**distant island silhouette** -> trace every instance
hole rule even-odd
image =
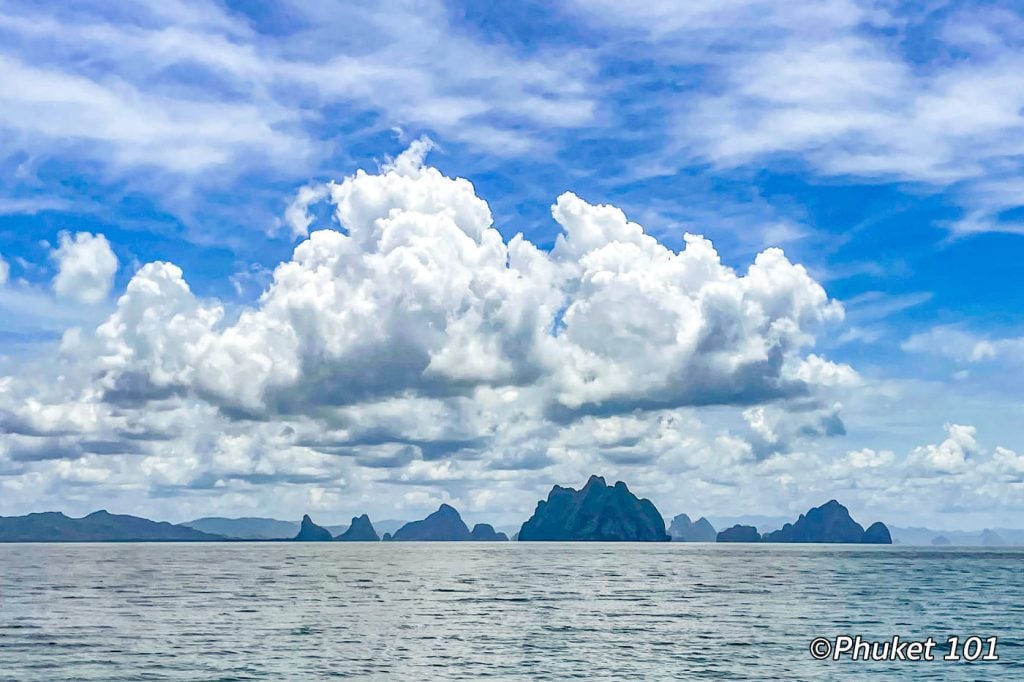
[[[668,532],[673,542],[716,542],[717,532],[710,522],[704,517],[700,517],[696,522],[692,522],[686,513],[674,517],[669,527]]]
[[[781,529],[760,535],[755,527],[737,524],[719,533],[715,540],[719,542],[813,543],[862,544],[893,544],[888,528],[881,522],[873,523],[867,531],[851,517],[847,508],[834,499],[822,505],[811,509],[805,514],[801,514],[795,523],[786,523]]]
[[[334,539],[340,541],[359,542],[375,542],[381,540],[366,513],[358,517],[353,517],[351,522],[348,528]]]
[[[299,532],[294,539],[296,541],[308,542],[325,541],[332,541],[333,537],[328,529],[319,526],[313,522],[308,514],[303,516]]]
[[[425,519],[408,523],[392,534],[390,541],[468,541],[472,538],[470,531],[462,519],[458,511],[448,504],[441,504],[437,511],[429,515]]]
[[[761,538],[756,527],[747,525],[737,524],[718,533],[716,537],[716,542],[735,542],[744,543],[759,542]]]
[[[718,532],[704,516],[693,522],[687,514],[677,514],[667,528],[663,516],[649,499],[636,497],[622,480],[610,485],[602,477],[594,475],[579,490],[555,485],[513,536],[517,541],[640,542],[718,542],[893,544],[892,533],[884,523],[876,522],[865,528],[852,519],[847,508],[834,499],[813,508],[779,529],[761,534],[755,526],[738,524]],[[404,542],[409,541],[480,542],[509,541],[509,535],[485,523],[476,523],[471,530],[454,507],[442,503],[437,510],[420,520],[405,522],[386,520],[376,526],[366,514],[354,517],[348,526],[319,526],[307,513],[299,523],[252,517],[237,519],[207,517],[183,524],[152,521],[144,518],[98,511],[78,519],[59,512],[32,513],[24,516],[0,517],[0,542],[208,542],[243,541],[342,542]],[[935,545],[949,543],[945,536],[937,536]]]
[[[540,501],[533,516],[524,523],[518,535],[518,541],[617,541],[658,542],[671,540],[665,529],[664,519],[650,500],[637,498],[621,480],[610,487],[601,476],[592,476],[581,490],[554,486],[546,501]]]

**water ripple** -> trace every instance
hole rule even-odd
[[[288,545],[286,544],[0,545],[0,680],[280,680],[340,677],[431,680],[706,679],[818,680],[823,679],[1024,679],[1024,650],[1017,630],[1024,611],[1023,551],[792,546],[543,544],[409,543]],[[856,633],[872,638],[999,634],[1001,662],[993,664],[833,664],[811,661],[806,648],[812,637]]]

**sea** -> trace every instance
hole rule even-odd
[[[397,680],[960,680],[1024,680],[1024,549],[770,545],[512,542],[508,543],[260,543],[0,544],[0,680],[308,680],[338,678]],[[809,649],[813,640],[846,635],[877,641],[937,639],[934,662],[815,660]],[[997,637],[996,661],[943,661],[949,637]]]

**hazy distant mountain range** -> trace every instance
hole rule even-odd
[[[7,542],[115,542],[146,541],[223,541],[223,536],[205,533],[189,527],[162,522],[156,522],[135,516],[110,514],[103,509],[78,519],[69,517],[59,512],[34,513],[18,517],[0,517],[0,541]]]
[[[780,529],[788,522],[793,520],[790,518],[779,516],[753,515],[719,516],[710,514],[707,518],[714,528],[722,529],[737,525],[747,525],[757,527],[760,532],[769,532]]]
[[[268,540],[273,539],[289,539],[295,537],[300,529],[300,521],[286,521],[269,518],[253,517],[234,518],[216,517],[206,517],[185,522],[181,525],[212,534],[238,539]],[[374,528],[379,532],[393,532],[408,522],[402,520],[387,519],[373,523]],[[348,529],[348,525],[327,525],[323,526],[334,536],[340,536]]]
[[[299,532],[300,522],[284,521],[269,518],[247,517],[234,519],[219,517],[206,517],[180,524],[207,533],[228,537],[250,539],[277,539],[293,537]]]
[[[937,530],[920,527],[902,527],[890,526],[894,544],[930,546],[1024,546],[1024,530],[1020,529],[996,528],[977,531]]]
[[[685,514],[676,515],[669,526],[650,500],[637,498],[622,481],[609,486],[600,476],[592,476],[580,490],[555,485],[546,499],[539,501],[533,515],[520,527],[498,527],[479,522],[471,530],[454,507],[445,504],[422,520],[412,521],[389,519],[373,523],[366,514],[353,518],[352,525],[319,526],[307,515],[299,522],[260,517],[205,517],[178,525],[100,511],[75,519],[58,512],[35,513],[17,517],[0,517],[0,542],[239,541],[295,541],[506,541],[510,533],[517,540],[584,541],[771,542],[810,542],[977,546],[1024,545],[1024,530],[999,528],[980,531],[939,531],[917,527],[889,527],[877,521],[866,529],[851,518],[847,509],[834,500],[808,511],[791,524],[775,517],[715,517],[715,524],[701,516],[695,523]]]

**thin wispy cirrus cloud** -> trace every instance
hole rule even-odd
[[[89,512],[101,500],[174,520],[213,513],[411,517],[445,500],[482,519],[519,520],[552,483],[572,484],[595,472],[625,479],[671,513],[789,513],[832,497],[891,522],[943,518],[960,525],[1004,522],[1023,508],[1019,438],[1009,427],[1022,397],[1012,389],[1024,296],[1017,279],[1022,108],[1018,11],[1009,5],[730,1],[716,4],[526,3],[517,8],[441,2],[278,4],[260,9],[216,2],[81,4],[72,8],[13,2],[0,8],[0,165],[9,179],[0,198],[0,514],[47,507]]]
[[[1024,21],[1007,7],[977,7],[970,3],[927,3],[921,6],[847,0],[777,4],[755,0],[681,6],[676,3],[580,3],[609,25],[629,27],[650,40],[637,51],[695,72],[671,107],[664,164],[677,168],[699,159],[719,168],[730,168],[779,157],[800,163],[822,176],[917,183],[929,191],[953,190],[968,210],[963,220],[949,224],[954,231],[1000,230],[1019,231],[1019,224],[997,220],[997,213],[1020,204],[991,190],[972,191],[1020,177],[1022,148],[1019,138],[1024,124],[1024,85],[1016,75],[1021,69],[1020,36]]]
[[[23,44],[19,54],[4,56],[6,80],[3,121],[14,133],[49,144],[71,140],[90,146],[84,153],[107,155],[114,171],[150,166],[185,175],[215,167],[230,172],[235,162],[276,165],[287,158],[293,172],[309,171],[326,151],[316,138],[326,108],[344,102],[373,111],[388,119],[387,125],[425,126],[454,140],[470,140],[486,149],[510,154],[532,148],[531,136],[515,130],[520,125],[557,128],[582,124],[593,116],[593,104],[574,59],[521,59],[499,46],[481,45],[448,32],[448,19],[440,3],[385,7],[371,2],[312,8],[283,3],[278,11],[287,16],[283,32],[260,33],[253,18],[235,14],[216,4],[135,2],[114,8],[101,4],[62,16],[59,9],[24,8],[6,16],[0,25]]]

